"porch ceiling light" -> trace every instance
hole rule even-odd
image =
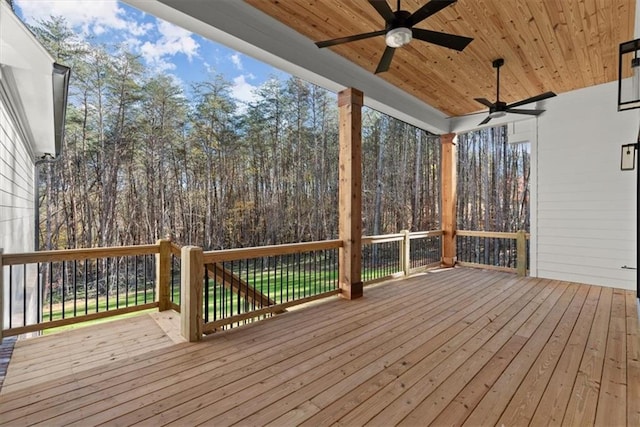
[[[403,46],[409,43],[412,39],[412,32],[410,28],[403,27],[399,27],[393,29],[386,33],[385,40],[388,47],[394,48],[398,48]]]
[[[489,117],[493,119],[495,118],[504,117],[507,113],[504,111],[494,111],[489,113]]]

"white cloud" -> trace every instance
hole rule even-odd
[[[237,70],[242,71],[243,67],[241,60],[240,54],[238,53],[233,53],[235,54],[231,55],[231,60]]]
[[[231,95],[236,99],[242,103],[246,104],[254,102],[257,98],[255,94],[257,87],[247,82],[246,78],[250,76],[243,75],[239,75],[233,79],[233,84],[231,90]]]
[[[61,16],[74,28],[80,28],[83,33],[99,35],[110,29],[122,31],[138,36],[145,34],[150,28],[149,24],[140,24],[132,20],[126,19],[125,12],[118,4],[117,0],[93,0],[89,2],[85,0],[15,0],[14,4],[18,7],[27,24],[35,24],[41,20],[46,20],[51,16]]]
[[[184,54],[191,61],[193,57],[198,56],[198,51],[199,45],[190,32],[165,21],[157,20],[157,28],[160,36],[153,41],[146,41],[140,47],[140,53],[146,61],[157,69],[162,71],[170,69],[175,69],[175,65],[169,62],[168,58],[178,54]]]

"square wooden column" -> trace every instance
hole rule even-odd
[[[456,175],[456,151],[454,141],[455,133],[441,135],[441,203],[442,213],[441,218],[444,234],[442,238],[442,256],[441,265],[444,267],[454,267],[456,260],[456,241],[455,237],[457,217],[456,212],[456,186],[457,182]]]
[[[361,110],[363,103],[363,92],[350,88],[340,92],[338,96],[339,120],[339,239],[343,241],[343,246],[339,250],[339,284],[342,297],[349,299],[361,297],[363,292],[361,277],[362,227],[362,154],[361,131]]]

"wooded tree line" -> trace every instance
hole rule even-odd
[[[244,106],[231,96],[231,83],[219,74],[194,84],[188,94],[170,75],[149,72],[139,58],[124,47],[85,43],[61,18],[52,17],[32,29],[59,62],[72,68],[64,153],[58,161],[40,166],[40,245],[42,249],[145,244],[170,234],[179,245],[191,244],[214,249],[330,239],[337,237],[338,156],[337,98],[333,93],[293,77],[283,80],[273,77],[257,89],[255,101]],[[363,112],[363,234],[393,233],[403,229],[420,230],[440,229],[440,138],[366,107]],[[480,229],[519,228],[529,215],[521,201],[527,180],[510,176],[528,172],[528,154],[519,147],[504,144],[504,128],[461,135],[458,147],[460,229]]]
[[[457,192],[457,229],[512,232],[520,230],[529,231],[529,191],[530,159],[529,144],[512,144],[508,142],[506,125],[492,128],[487,128],[459,135],[457,146],[457,171],[458,175]]]
[[[122,47],[114,49],[104,45],[83,43],[61,18],[51,18],[32,29],[59,62],[72,68],[64,152],[59,161],[41,166],[41,216],[40,239],[42,249],[150,243],[170,233],[179,244],[193,244],[212,249],[328,239],[337,237],[338,131],[336,95],[294,77],[283,80],[273,77],[257,89],[256,101],[242,106],[231,96],[231,83],[219,74],[193,85],[189,95],[170,76],[146,70],[140,59]],[[363,197],[364,233],[375,234],[394,232],[404,228],[423,230],[439,227],[439,138],[368,108],[363,113]]]

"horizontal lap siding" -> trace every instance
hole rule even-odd
[[[545,107],[547,111],[538,120],[535,216],[532,228],[535,235],[534,256],[537,276],[628,289],[636,289],[636,271],[620,268],[624,266],[636,267],[636,208],[635,171],[620,172],[620,146],[634,141],[637,134],[637,112],[617,112],[616,100],[617,82],[571,92],[550,100]]]
[[[8,113],[8,107],[0,97],[0,100],[0,158],[0,246],[6,254],[34,250],[35,199],[34,182],[34,165],[18,130],[12,118]]]

